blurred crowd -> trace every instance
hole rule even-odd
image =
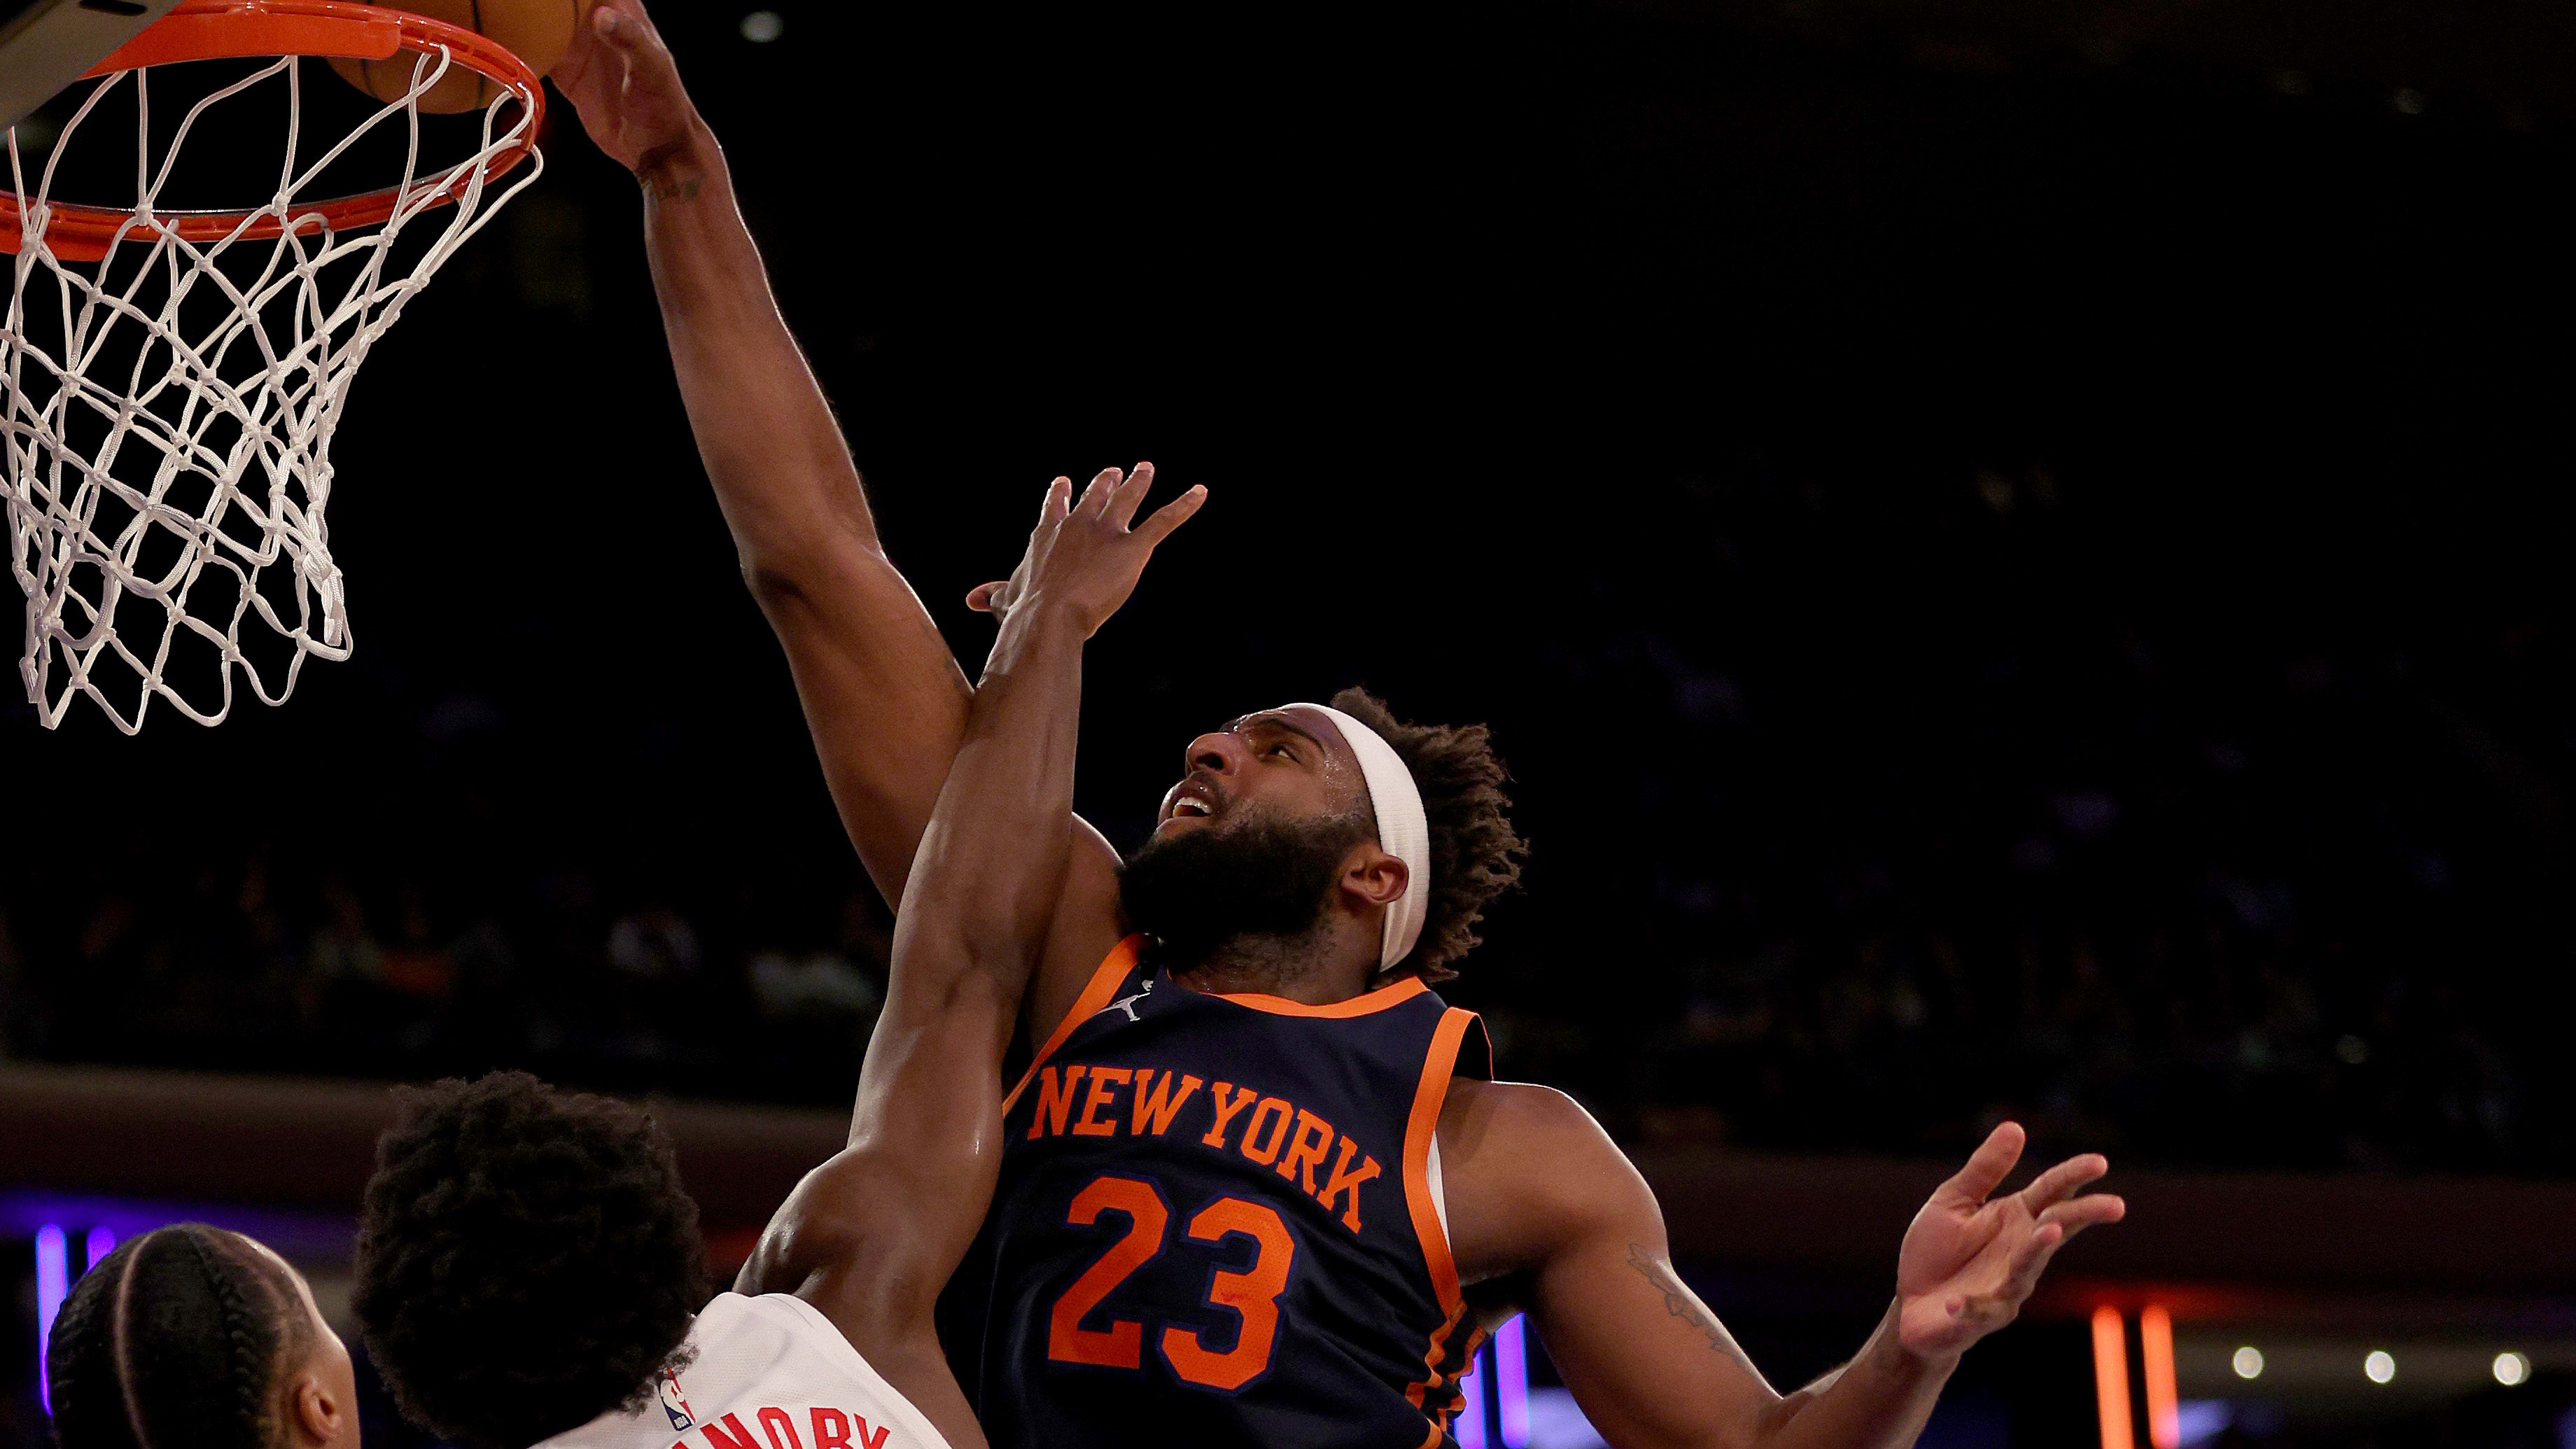
[[[1535,849],[1527,891],[1500,906],[1450,996],[1489,1015],[1506,1072],[1572,1089],[1625,1138],[1795,1150],[1954,1151],[2011,1114],[2051,1145],[2108,1147],[2135,1161],[2297,1168],[2557,1172],[2576,1168],[2568,1069],[2555,1037],[2570,997],[2557,814],[2564,641],[2537,624],[2429,621],[2402,627],[2281,643],[2182,607],[2139,627],[2088,609],[1986,612],[1975,590],[1921,616],[1781,623],[1757,601],[1832,570],[1902,594],[1903,564],[1847,550],[1850,530],[1790,492],[1690,484],[1674,496],[1677,545],[1721,560],[1713,575],[1649,568],[1693,600],[1602,573],[1528,627],[1521,679],[1447,684],[1451,698],[1487,695]],[[812,806],[794,848],[727,849],[763,823],[697,823],[666,797],[633,818],[547,803],[544,781],[565,748],[483,706],[428,710],[421,780],[312,834],[175,850],[123,842],[29,861],[0,881],[0,1044],[11,1058],[418,1077],[508,1064],[607,1088],[818,1104],[846,1100],[884,988],[891,916],[831,831],[808,761],[787,761],[771,794]],[[1997,592],[2027,592],[2082,564],[2086,528],[2029,517],[2039,483],[1990,478],[1938,519],[1947,556],[1981,558]],[[1131,818],[1102,818],[1114,839],[1139,835],[1160,767],[1118,764],[1116,731],[1101,736]],[[645,747],[667,780],[738,786],[667,743]],[[587,831],[543,839],[533,820],[594,814]]]
[[[1592,588],[1618,605],[1551,632],[1540,665],[1581,717],[1618,722],[1617,753],[1584,761],[1591,790],[1531,823],[1542,887],[1598,904],[1532,953],[1505,946],[1503,975],[1481,996],[1516,1071],[1584,1086],[1627,1134],[1800,1150],[1959,1151],[2006,1115],[2028,1122],[2051,1147],[2103,1146],[2134,1160],[2275,1168],[2565,1173],[2576,1169],[2575,1080],[2556,1027],[2576,1003],[2564,797],[2576,761],[2569,635],[2548,607],[2445,569],[2443,541],[2427,535],[2413,582],[2341,578],[2341,559],[2199,528],[2206,514],[2178,505],[2161,539],[2101,503],[2071,507],[2046,469],[2033,467],[1918,500],[1742,480],[1684,485],[1662,514],[1674,527],[1622,554],[1633,574]]]
[[[849,1094],[884,988],[889,923],[874,894],[864,890],[744,917],[601,881],[583,866],[565,867],[474,898],[347,859],[321,864],[264,850],[158,871],[142,864],[51,899],[12,895],[0,920],[0,978],[10,1057],[413,1079],[510,1065],[597,1087],[749,1099],[829,1101]]]

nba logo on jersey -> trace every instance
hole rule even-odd
[[[675,1432],[692,1428],[695,1422],[675,1374],[667,1369],[662,1372],[659,1392],[662,1404]]]

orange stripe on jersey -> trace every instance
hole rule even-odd
[[[1310,1005],[1279,997],[1255,993],[1209,993],[1223,1000],[1252,1009],[1282,1015],[1321,1018],[1346,1019],[1375,1013],[1398,1004],[1429,989],[1419,977],[1409,977],[1402,981],[1363,995],[1340,1002],[1323,1005]]]
[[[1122,981],[1135,966],[1143,936],[1129,936],[1112,949],[1061,1022],[1033,1056],[1024,1073],[1003,1102],[1001,1111],[1006,1117],[1046,1061],[1062,1046],[1078,1025],[1108,1007]]]
[[[1404,1184],[1409,1211],[1441,1306],[1450,1314],[1450,1324],[1443,1324],[1442,1335],[1456,1322],[1463,1298],[1451,1250],[1428,1180],[1428,1158],[1447,1091],[1465,1033],[1477,1021],[1474,1013],[1458,1008],[1448,1008],[1434,1032],[1408,1122],[1404,1150]]]
[[[1440,1414],[1427,1406],[1428,1393],[1440,1384],[1444,1377],[1439,1366],[1446,1354],[1446,1340],[1463,1315],[1464,1307],[1462,1302],[1450,1309],[1449,1314],[1432,1334],[1425,1354],[1426,1378],[1409,1386],[1406,1395],[1411,1402],[1433,1416],[1435,1433],[1446,1424]]]
[[[1449,1007],[1434,1032],[1407,1125],[1403,1167],[1406,1198],[1415,1231],[1445,1319],[1431,1335],[1425,1353],[1426,1379],[1409,1387],[1406,1396],[1432,1416],[1432,1443],[1445,1431],[1446,1411],[1431,1408],[1427,1398],[1453,1377],[1440,1368],[1449,1355],[1451,1335],[1465,1316],[1466,1307],[1450,1246],[1428,1181],[1428,1159],[1464,1035],[1477,1021],[1473,1012]]]
[[[1449,1353],[1446,1340],[1459,1321],[1453,1316],[1433,1335],[1425,1357],[1427,1378],[1408,1387],[1408,1398],[1429,1417],[1433,1443],[1447,1431],[1454,1416],[1463,1409],[1471,1409],[1454,1387],[1474,1366],[1475,1355],[1488,1334],[1481,1324],[1470,1326],[1458,1355],[1458,1371],[1445,1374],[1439,1366]],[[1429,1401],[1432,1393],[1439,1393],[1445,1401],[1435,1406]]]

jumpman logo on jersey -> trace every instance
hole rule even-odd
[[[1124,1011],[1129,1021],[1134,1022],[1138,1020],[1135,1004],[1150,995],[1154,984],[1151,979],[1143,983],[1139,992],[1112,1002],[1093,1015],[1097,1016],[1114,1011]]]

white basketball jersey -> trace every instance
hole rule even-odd
[[[883,1380],[828,1319],[800,1298],[776,1293],[753,1297],[727,1292],[714,1299],[696,1318],[686,1341],[695,1358],[676,1374],[664,1374],[657,1398],[633,1413],[614,1411],[544,1442],[535,1449],[949,1449],[943,1438],[911,1403]]]

